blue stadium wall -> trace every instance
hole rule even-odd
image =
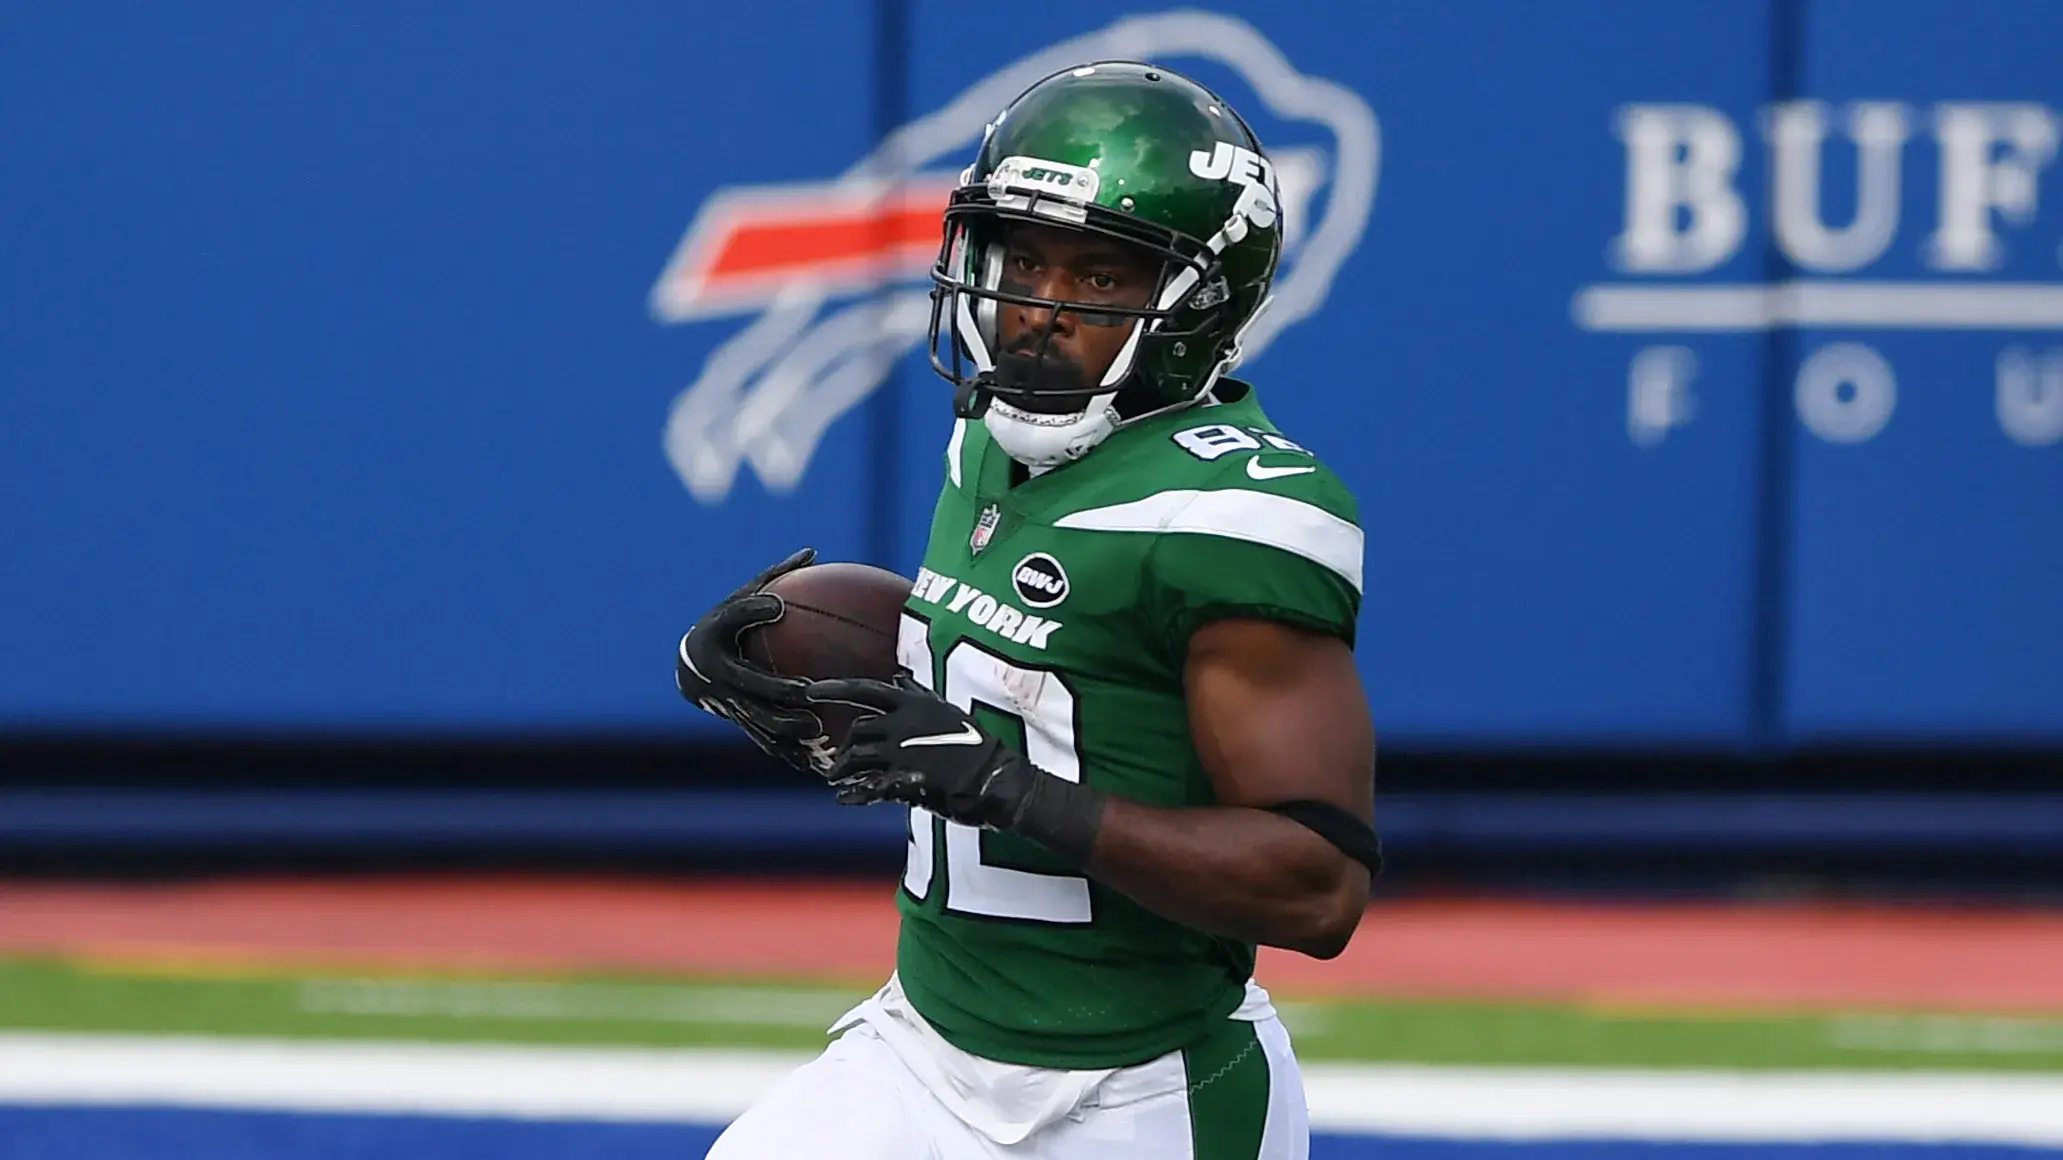
[[[1332,463],[1359,493],[1369,541],[1361,665],[1390,751],[1774,754],[1825,746],[2063,750],[2063,82],[2053,63],[2063,10],[2043,0],[1585,0],[1581,3],[1291,0],[1116,14],[1110,5],[769,0],[747,5],[39,5],[12,14],[0,59],[0,737],[296,736],[502,741],[565,736],[688,745],[723,741],[722,725],[680,704],[668,677],[674,640],[704,606],[796,545],[915,572],[950,421],[948,392],[925,365],[922,239],[871,265],[836,244],[856,205],[920,205],[956,172],[1005,96],[1058,62],[1136,54],[1194,73],[1246,113],[1279,162],[1293,237],[1278,298],[1245,371],[1279,425]],[[829,238],[798,268],[750,248],[802,225]]]

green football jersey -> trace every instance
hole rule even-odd
[[[1042,770],[1150,806],[1214,805],[1215,795],[1191,739],[1182,676],[1190,633],[1212,618],[1272,618],[1353,640],[1362,582],[1363,539],[1351,495],[1328,469],[1273,427],[1244,383],[1225,382],[1220,402],[1151,418],[1115,432],[1085,458],[1011,487],[1013,465],[977,421],[956,423],[925,557],[900,626],[899,660],[923,682],[1017,746]],[[1154,914],[1019,835],[968,827],[913,809],[900,908],[899,975],[912,1003],[950,1043],[984,1058],[1049,1067],[1092,1068],[1138,1063],[1193,1042],[1239,1006],[1254,963],[1254,945],[1203,933]]]

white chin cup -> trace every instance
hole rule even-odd
[[[1083,457],[1116,429],[1118,417],[1113,405],[1115,391],[1093,397],[1084,411],[1068,414],[1044,414],[1025,410],[992,398],[983,417],[984,426],[1000,448],[1015,461],[1035,470],[1053,468]]]

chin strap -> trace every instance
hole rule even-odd
[[[1102,442],[1121,424],[1111,407],[1114,393],[1096,396],[1084,411],[1070,416],[1049,416],[1025,411],[1001,400],[991,400],[982,419],[985,427],[1001,449],[1014,460],[1029,467],[1054,468],[1080,458]]]
[[[981,419],[987,411],[990,402],[989,387],[979,377],[961,381],[956,387],[953,401],[954,413],[957,418],[972,420]]]

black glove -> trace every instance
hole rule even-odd
[[[880,714],[859,719],[851,729],[848,744],[827,776],[843,805],[893,801],[918,806],[954,821],[1024,834],[1078,865],[1087,861],[1103,816],[1104,794],[1047,773],[977,725],[972,716],[919,685],[906,671],[892,683],[863,679],[816,681],[806,689],[810,701],[850,703]]]
[[[680,642],[676,660],[676,683],[683,697],[714,714],[737,723],[762,750],[800,769],[826,775],[834,762],[834,750],[815,712],[807,705],[805,680],[777,676],[750,665],[741,655],[739,637],[744,630],[778,621],[786,611],[780,596],[759,591],[777,577],[812,563],[815,550],[805,548],[759,574],[704,615]]]

